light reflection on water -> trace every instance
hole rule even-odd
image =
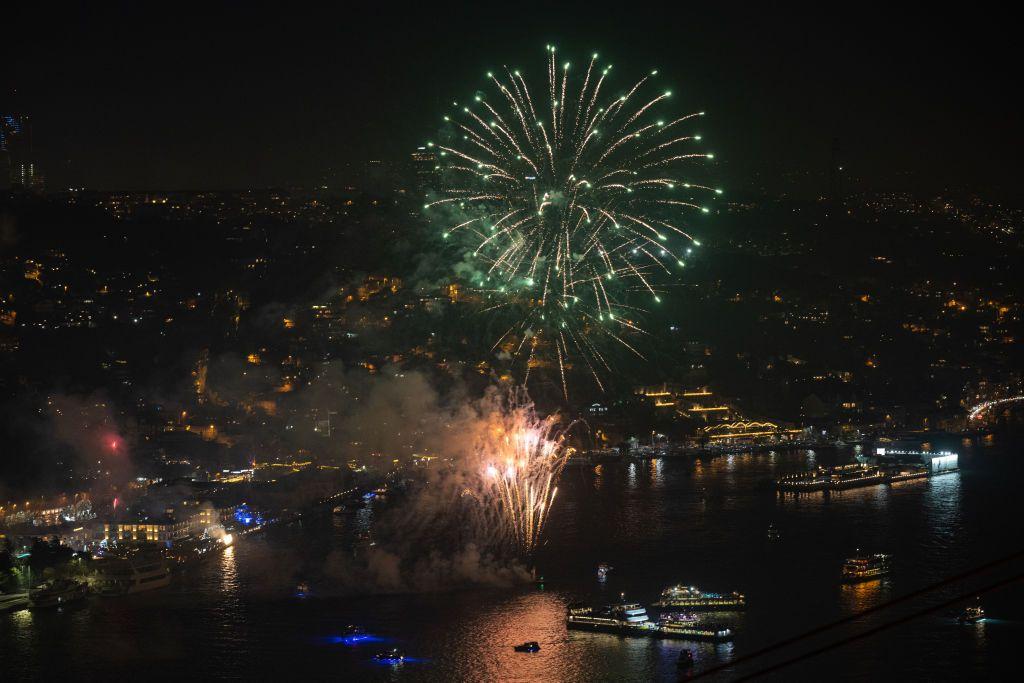
[[[1012,483],[1023,468],[1012,458],[988,458],[962,472],[926,480],[826,494],[780,496],[770,489],[771,477],[811,466],[808,453],[780,452],[698,460],[658,458],[566,472],[537,566],[548,582],[542,592],[531,586],[420,595],[332,596],[328,579],[313,580],[312,598],[292,598],[298,569],[305,580],[373,520],[372,506],[351,515],[329,515],[242,539],[222,554],[178,577],[170,588],[124,599],[95,600],[68,614],[22,612],[0,616],[0,650],[15,672],[72,676],[125,675],[152,661],[161,662],[156,678],[194,676],[195,653],[203,653],[203,675],[260,678],[282,662],[297,661],[319,676],[346,676],[352,680],[467,680],[638,681],[675,679],[679,650],[691,649],[699,670],[817,625],[860,611],[1002,553],[1023,530]],[[718,591],[743,590],[750,601],[747,612],[702,617],[738,628],[734,645],[648,640],[565,630],[565,607],[573,601],[604,604],[620,594],[650,605],[664,586],[680,582]],[[1023,617],[998,600],[984,606],[993,618],[976,626],[958,626],[951,615],[934,615],[881,640],[871,639],[818,661],[862,679],[879,678],[878,646],[921,654],[906,661],[907,674],[929,679],[971,674],[990,663],[995,644],[1021,633]],[[847,586],[838,583],[841,562],[857,548],[893,553],[893,574],[884,580]],[[401,648],[411,659],[397,668],[372,663],[373,654],[384,646]],[[338,642],[347,624],[363,624],[374,637],[363,642]],[[539,653],[515,653],[511,646],[531,639],[542,643]],[[595,574],[599,561],[614,566],[603,586]],[[789,680],[813,679],[813,669],[795,668]],[[766,538],[769,521],[780,531],[777,542]],[[824,465],[836,456],[823,450],[814,457]]]

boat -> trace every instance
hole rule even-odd
[[[732,639],[733,631],[728,628],[713,626],[699,626],[692,622],[664,619],[656,623],[649,618],[645,609],[641,604],[624,602],[599,609],[578,605],[570,606],[567,615],[567,628],[572,629],[603,632],[626,636],[669,638],[700,641],[727,641]]]
[[[969,606],[956,617],[959,624],[973,624],[985,619],[985,614],[983,609],[979,604],[974,606]]]
[[[375,660],[382,663],[393,664],[399,664],[405,661],[405,654],[396,648],[392,648],[394,649],[377,653],[374,657]]]
[[[700,624],[690,621],[680,622],[672,620],[662,620],[659,624],[659,629],[662,636],[690,640],[723,642],[732,640],[733,632],[731,628],[713,624]]]
[[[780,534],[774,524],[770,524],[768,528],[767,535],[768,540],[771,541],[780,540]]]
[[[344,636],[359,636],[367,634],[364,628],[356,625],[348,625],[344,630]]]
[[[692,623],[698,622],[699,618],[695,613],[689,612],[663,612],[661,615],[661,620],[664,621],[687,622]]]
[[[94,583],[95,592],[105,596],[116,596],[130,594],[166,587],[171,582],[171,571],[165,562],[158,558],[109,558],[98,562],[97,574]]]
[[[296,591],[295,595],[300,598],[304,598],[308,596],[310,592],[310,588],[309,584],[303,581],[296,585]]]
[[[888,574],[891,569],[891,555],[878,553],[871,555],[862,554],[858,551],[856,556],[845,561],[842,570],[842,580],[846,583],[855,583],[877,579]]]
[[[602,581],[606,580],[607,574],[614,568],[606,563],[600,563],[597,568],[597,575],[599,580]]]
[[[682,669],[692,667],[694,663],[693,653],[687,649],[680,651],[680,655],[677,661],[677,667]]]
[[[514,645],[514,651],[519,652],[536,652],[540,650],[539,642],[535,641],[531,641],[518,645]]]
[[[69,579],[57,579],[40,584],[29,591],[29,604],[34,608],[61,606],[81,600],[87,595],[88,589],[87,584]]]
[[[732,611],[746,609],[745,595],[737,592],[726,594],[700,591],[696,587],[677,585],[662,590],[661,599],[653,604],[659,608],[682,608],[692,611]]]

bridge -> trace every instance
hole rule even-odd
[[[1009,404],[1024,401],[1024,395],[1017,395],[1004,398],[988,400],[980,403],[971,407],[969,411],[969,420],[976,420],[981,419],[983,415],[991,409],[1001,405]]]

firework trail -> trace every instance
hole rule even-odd
[[[566,462],[567,452],[564,446],[564,431],[560,429],[557,416],[539,418],[523,387],[511,392],[502,406],[488,415],[486,427],[479,434],[475,449],[478,473],[464,493],[474,498],[487,525],[499,529],[499,535],[508,540],[519,554],[528,556],[536,549],[557,494],[557,482]]]
[[[568,62],[559,65],[554,46],[548,46],[546,89],[532,92],[522,72],[513,69],[487,74],[490,92],[479,92],[467,103],[455,102],[442,139],[426,143],[436,157],[443,190],[424,205],[427,215],[444,223],[443,237],[466,246],[476,269],[471,284],[488,299],[488,310],[511,309],[517,321],[494,343],[527,358],[526,379],[537,355],[553,348],[567,399],[566,369],[579,357],[602,390],[601,370],[611,370],[604,348],[609,340],[642,357],[628,338],[643,332],[639,320],[645,305],[661,303],[663,292],[658,283],[674,276],[699,242],[688,232],[687,215],[709,212],[703,200],[721,191],[690,180],[694,165],[714,156],[694,149],[702,137],[689,131],[702,112],[667,118],[658,113],[671,98],[671,91],[649,92],[658,72],[653,71],[624,91],[613,91],[609,82],[612,66],[599,66],[596,53],[578,78]]]

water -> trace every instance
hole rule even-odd
[[[203,677],[408,681],[623,681],[676,680],[678,652],[684,647],[694,651],[697,671],[730,661],[759,647],[875,605],[1018,549],[1023,524],[1016,505],[1024,467],[1015,449],[961,448],[961,472],[932,479],[825,495],[781,498],[766,485],[770,478],[808,465],[848,459],[833,452],[735,455],[698,463],[670,459],[608,465],[566,472],[537,567],[546,578],[543,588],[479,589],[415,595],[331,597],[327,578],[312,580],[315,596],[302,600],[293,595],[296,582],[342,550],[353,529],[370,522],[369,508],[354,519],[328,516],[245,539],[218,557],[180,577],[167,589],[128,598],[93,600],[64,612],[42,611],[0,615],[0,668],[4,679],[127,676],[161,680]],[[863,680],[903,676],[940,680],[991,675],[1015,662],[1013,645],[1024,635],[1024,591],[1017,585],[982,598],[990,619],[973,627],[956,625],[953,606],[775,672],[776,680]],[[565,631],[564,616],[569,601],[610,602],[620,595],[650,604],[664,586],[680,582],[718,591],[740,590],[748,596],[747,612],[713,617],[739,630],[734,644],[697,644]],[[846,587],[836,581],[842,560],[857,548],[894,553],[894,572],[884,580]],[[763,666],[889,620],[887,612],[775,656],[727,670],[718,681],[759,672]],[[396,667],[373,663],[373,653],[398,646],[412,659]],[[359,642],[345,642],[342,628],[351,622],[364,625],[372,636]],[[528,640],[541,642],[539,654],[514,653],[512,645]],[[604,584],[597,580],[596,566],[603,561],[614,567]],[[951,585],[941,595],[952,596],[978,585],[970,582]],[[782,538],[769,542],[766,531],[771,522]],[[926,603],[917,603],[891,613],[896,618]]]

